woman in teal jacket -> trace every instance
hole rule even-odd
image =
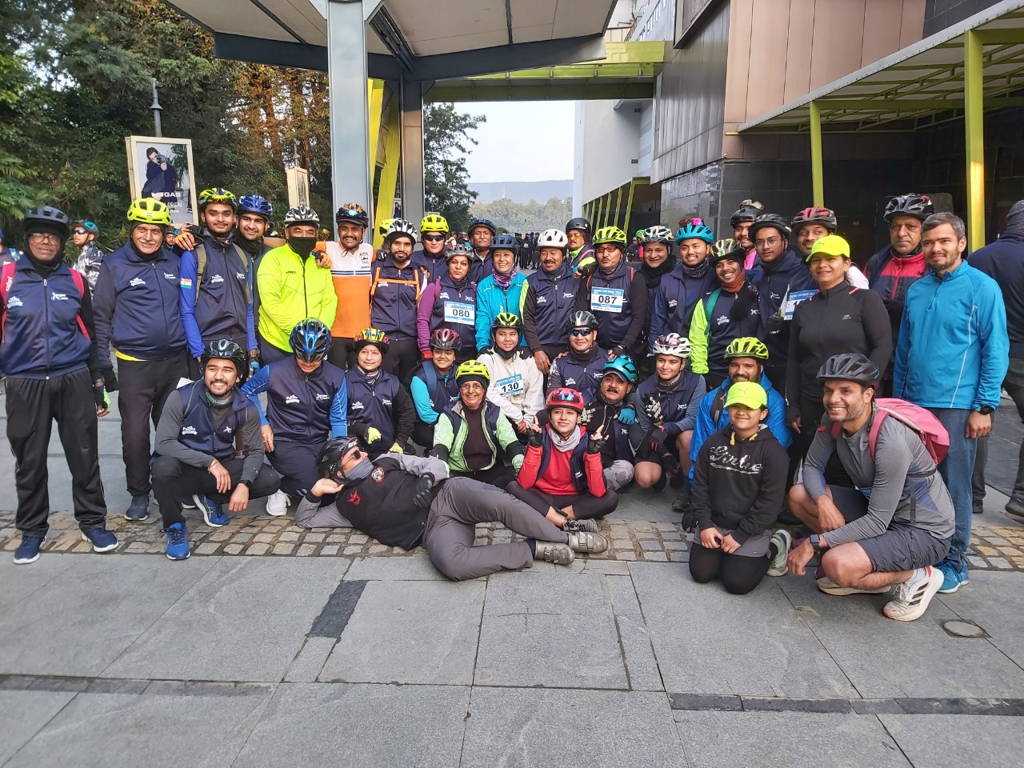
[[[526,292],[525,287],[526,277],[518,271],[516,263],[517,244],[514,235],[502,234],[496,237],[491,245],[493,273],[484,278],[477,287],[477,299],[475,325],[477,350],[482,350],[490,344],[493,321],[498,314],[505,312],[521,317]],[[520,334],[519,346],[526,347],[525,334]]]

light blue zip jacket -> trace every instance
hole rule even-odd
[[[931,269],[908,289],[899,332],[894,367],[894,396],[928,408],[976,409],[984,405],[998,408],[1002,382],[1008,368],[1009,348],[1005,306],[999,286],[995,281],[965,261],[941,278]]]
[[[492,324],[497,315],[503,312],[509,312],[522,318],[526,289],[525,291],[526,276],[518,271],[513,277],[507,290],[500,287],[494,282],[493,274],[487,276],[477,285],[475,326],[476,330],[476,343],[478,351],[490,346],[492,342],[491,330]],[[526,347],[525,333],[520,331],[519,347]]]

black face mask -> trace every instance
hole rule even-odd
[[[314,248],[317,241],[315,237],[297,237],[291,236],[287,238],[287,242],[291,249],[304,258],[308,257]]]

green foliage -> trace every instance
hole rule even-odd
[[[424,106],[424,148],[425,210],[440,212],[454,230],[464,230],[470,218],[470,207],[478,195],[468,187],[469,178],[463,161],[471,148],[478,143],[469,134],[487,118],[482,115],[473,116],[458,112],[452,103],[437,103]]]
[[[474,203],[469,210],[472,216],[491,219],[498,227],[514,233],[539,232],[549,228],[561,228],[571,216],[572,203],[571,198],[560,199],[552,196],[544,205],[533,201],[526,204],[520,204],[508,199],[500,199],[487,204]]]

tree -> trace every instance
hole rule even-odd
[[[464,161],[471,145],[476,145],[477,141],[470,136],[470,132],[487,119],[482,115],[472,116],[466,113],[457,112],[452,103],[438,103],[424,106],[424,146],[425,210],[440,212],[454,230],[464,230],[469,220],[469,210],[477,195],[468,186],[468,175]]]
[[[571,215],[571,198],[561,199],[553,197],[543,204],[531,200],[528,204],[520,204],[508,199],[500,199],[487,204],[474,203],[469,211],[475,217],[491,219],[499,228],[518,233],[539,232],[549,228],[561,228]]]

